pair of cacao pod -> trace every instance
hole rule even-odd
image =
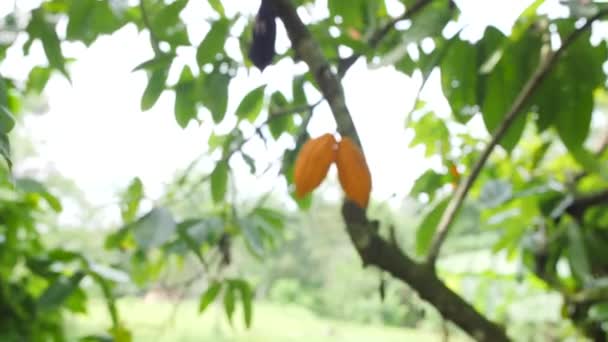
[[[371,175],[363,153],[355,143],[348,137],[344,137],[338,142],[332,134],[328,133],[307,141],[302,147],[295,162],[294,179],[296,190],[296,196],[301,198],[316,189],[325,178],[332,163],[336,163],[339,181],[347,198],[362,208],[366,208],[368,204],[371,190]]]

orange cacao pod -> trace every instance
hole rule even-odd
[[[355,143],[349,137],[344,137],[338,144],[336,159],[336,163],[338,171],[338,178],[347,198],[357,204],[362,208],[366,208],[368,204],[371,190],[371,175],[363,153]]]
[[[301,198],[319,186],[326,176],[331,165],[335,161],[336,151],[336,146],[337,142],[332,134],[327,133],[316,138],[308,140],[302,147],[295,162],[294,177],[294,181],[296,188],[296,196]]]

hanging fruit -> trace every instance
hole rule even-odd
[[[363,153],[355,143],[349,137],[344,137],[339,143],[337,148],[336,161],[338,172],[338,178],[347,198],[363,208],[367,207],[369,201],[371,189],[371,175]]]
[[[261,71],[271,64],[275,54],[276,26],[275,20],[276,16],[275,10],[269,0],[262,0],[261,5],[256,16],[253,28],[253,38],[249,53],[249,57],[253,64]]]
[[[331,165],[335,161],[336,153],[336,146],[337,142],[332,134],[327,133],[316,138],[308,140],[302,147],[295,162],[294,177],[294,181],[296,188],[296,197],[302,198],[319,186],[326,176]]]

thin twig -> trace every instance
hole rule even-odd
[[[379,44],[395,26],[395,25],[401,21],[409,19],[414,15],[422,10],[434,0],[419,0],[409,8],[407,8],[405,12],[399,16],[393,19],[383,26],[370,37],[368,44],[372,49],[376,48]],[[360,54],[353,54],[353,55],[341,60],[338,67],[338,73],[340,77],[343,77],[350,68],[362,55]]]
[[[608,14],[608,10],[598,12],[595,16],[588,19],[586,23],[567,37],[563,42],[559,49],[554,52],[549,52],[541,61],[539,66],[517,96],[510,109],[504,116],[503,120],[473,168],[470,175],[460,184],[445,210],[437,227],[437,233],[434,239],[427,258],[427,264],[433,268],[440,251],[441,247],[448,234],[450,227],[453,222],[469,191],[481,172],[493,150],[504,136],[517,117],[522,113],[522,110],[526,103],[549,73],[563,52],[584,32],[590,28],[593,22],[605,15]]]

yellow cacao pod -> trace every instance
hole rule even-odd
[[[326,176],[331,165],[335,161],[336,151],[336,146],[337,142],[332,134],[327,133],[316,138],[308,140],[302,147],[295,162],[294,177],[294,181],[296,188],[296,196],[300,198],[314,190],[323,180]]]
[[[338,172],[338,178],[347,198],[357,204],[362,208],[366,208],[368,204],[372,185],[370,172],[364,156],[359,147],[348,137],[344,137],[339,143],[337,148],[336,161]]]

